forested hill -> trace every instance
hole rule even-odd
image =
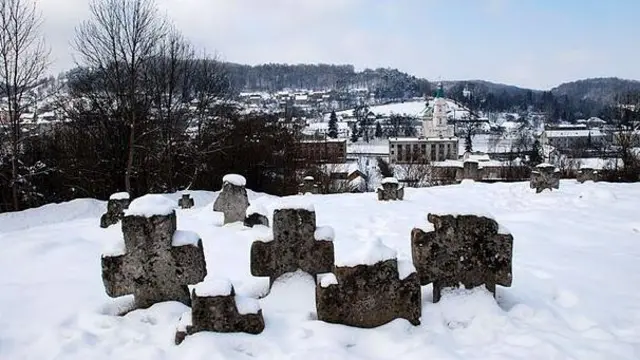
[[[566,96],[569,98],[579,100],[588,100],[603,104],[612,104],[618,101],[625,101],[624,98],[640,92],[640,81],[629,80],[617,78],[591,78],[562,84],[551,90],[554,95],[559,96]]]
[[[429,82],[424,79],[420,79],[398,70],[381,68],[373,70],[356,71],[353,65],[303,64],[296,65],[278,64],[266,64],[253,66],[229,63],[227,65],[232,87],[238,91],[267,91],[272,92],[286,89],[331,90],[343,90],[359,88],[367,88],[374,91],[377,97],[384,98],[396,99],[410,98],[416,96],[423,96],[431,91]]]

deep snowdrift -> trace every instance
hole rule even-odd
[[[315,285],[310,277],[300,273],[287,275],[274,284],[270,294],[259,301],[267,324],[261,335],[200,333],[188,337],[180,347],[172,344],[179,318],[188,308],[176,302],[164,303],[120,317],[112,316],[127,307],[128,298],[110,299],[105,294],[100,275],[100,255],[104,247],[120,238],[120,225],[99,229],[99,218],[107,203],[94,200],[81,200],[0,216],[0,359],[139,359],[349,359],[638,359],[640,352],[640,223],[638,212],[640,185],[578,183],[563,180],[560,190],[535,195],[527,183],[505,184],[471,184],[406,191],[405,201],[377,202],[375,194],[319,195],[309,196],[317,213],[317,224],[333,226],[337,261],[348,261],[350,255],[378,240],[396,251],[399,259],[410,259],[410,232],[413,226],[427,227],[426,213],[465,205],[491,213],[514,237],[514,279],[512,288],[497,287],[497,302],[483,289],[450,291],[438,304],[431,304],[431,286],[424,286],[422,325],[415,328],[402,319],[375,329],[358,329],[315,321]],[[206,192],[191,192],[197,207],[178,211],[178,229],[196,231],[204,242],[209,278],[229,278],[239,296],[259,297],[267,294],[268,280],[249,275],[249,250],[253,239],[269,236],[264,227],[249,229],[235,223],[221,227],[211,208],[217,194]],[[251,202],[270,211],[281,203],[279,199],[249,192]],[[180,193],[168,196],[177,201]]]

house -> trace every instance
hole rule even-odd
[[[296,156],[298,160],[307,164],[338,163],[342,163],[346,162],[347,154],[347,139],[340,139],[324,138],[326,139],[314,140],[302,140],[297,143],[296,150]]]

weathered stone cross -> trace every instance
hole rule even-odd
[[[273,241],[265,240],[258,240],[253,243],[251,249],[251,272],[253,276],[269,276],[271,285],[279,277],[285,273],[294,272],[299,269],[315,276],[320,273],[331,272],[334,260],[334,251],[332,236],[323,236],[322,231],[316,237],[316,225],[315,212],[305,209],[286,208],[273,211]]]
[[[136,308],[146,308],[158,302],[177,301],[190,305],[190,295],[186,284],[195,284],[203,280],[207,273],[202,243],[197,234],[185,231],[176,231],[176,212],[170,208],[159,209],[158,214],[142,214],[136,211],[136,201],[145,202],[145,197],[156,197],[162,195],[148,195],[134,201],[130,207],[134,214],[126,214],[122,221],[125,249],[123,254],[102,255],[102,275],[107,294],[112,297],[116,297],[130,294],[134,295]]]
[[[489,291],[495,294],[495,285],[510,286],[512,281],[512,250],[513,236],[507,233],[500,233],[500,228],[497,222],[487,217],[471,215],[444,215],[428,214],[428,221],[433,224],[435,230],[427,232],[414,227],[411,235],[413,263],[417,270],[422,286],[433,282],[433,302],[438,302],[441,296],[442,289],[446,287],[456,287],[461,283],[467,288],[479,286],[484,284]]]
[[[179,206],[183,209],[188,209],[194,206],[194,199],[190,197],[190,194],[182,194],[182,196],[180,200],[178,202]]]

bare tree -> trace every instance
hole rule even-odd
[[[28,94],[42,79],[49,64],[49,51],[45,44],[41,31],[42,19],[33,2],[26,0],[0,0],[0,88],[8,100],[6,118],[9,124],[9,140],[12,175],[11,181],[13,209],[19,211],[20,205],[18,193],[18,187],[22,180],[19,171],[21,144],[24,140],[23,127],[21,116],[33,100],[28,98]]]
[[[160,55],[159,46],[168,32],[168,24],[165,18],[160,16],[153,0],[93,0],[90,5],[91,18],[80,25],[76,30],[74,45],[80,56],[80,65],[87,67],[98,74],[101,80],[94,85],[91,101],[104,112],[126,123],[129,129],[127,145],[127,157],[124,184],[126,191],[131,191],[131,179],[134,173],[134,164],[137,142],[145,133],[137,133],[140,122],[144,121],[150,100],[145,87],[146,83],[144,75],[150,61]]]

